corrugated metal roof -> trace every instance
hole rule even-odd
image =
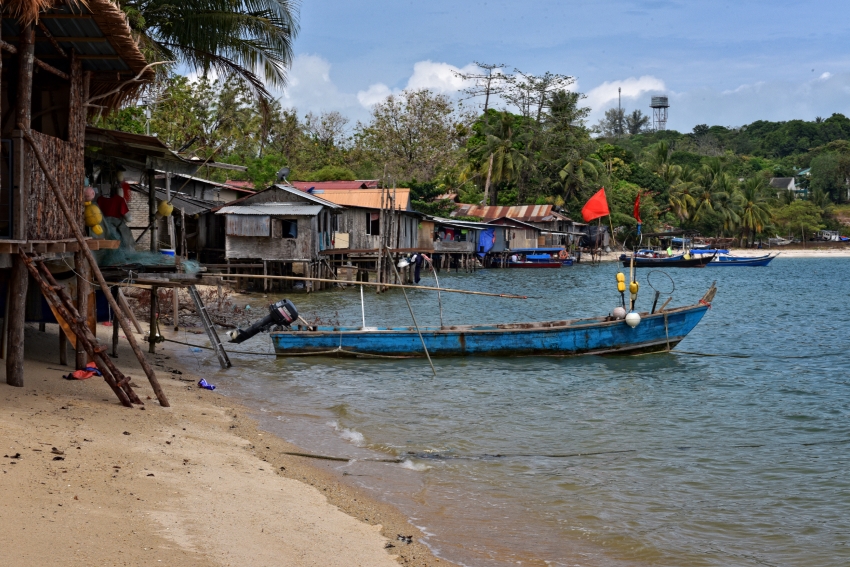
[[[378,180],[355,180],[353,181],[331,181],[319,182],[297,181],[292,181],[291,185],[301,190],[305,191],[311,188],[319,190],[341,190],[362,189],[377,188],[378,184]]]
[[[331,190],[320,194],[321,198],[343,206],[376,209],[381,209],[382,193],[386,196],[387,191],[391,195],[394,193],[396,201],[396,209],[404,211],[410,210],[410,188],[398,188],[396,189],[364,189],[342,190]]]
[[[252,205],[232,205],[222,207],[216,211],[216,214],[257,215],[290,216],[314,216],[319,214],[323,207],[319,205],[304,205],[292,203],[263,203]]]
[[[546,217],[552,213],[553,205],[536,205],[514,206],[509,207],[505,206],[484,206],[468,204],[460,204],[458,209],[453,212],[451,216],[469,216],[480,217],[486,219],[494,219],[505,217],[521,220],[527,222],[544,222]]]

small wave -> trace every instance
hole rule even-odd
[[[425,464],[420,463],[416,463],[409,459],[406,459],[401,462],[400,467],[407,469],[421,472],[426,471],[431,469],[432,467]]]
[[[356,431],[340,426],[338,422],[332,421],[327,424],[332,427],[339,433],[340,437],[356,446],[361,447],[365,445],[365,439],[363,435]]]

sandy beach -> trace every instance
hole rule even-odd
[[[0,469],[0,566],[92,565],[269,566],[336,566],[451,565],[434,557],[419,541],[420,534],[400,513],[343,484],[318,460],[283,454],[300,449],[258,429],[238,401],[195,386],[199,378],[176,365],[166,346],[150,357],[172,407],[162,409],[125,343],[116,362],[133,379],[134,388],[147,405],[133,409],[123,408],[100,377],[78,382],[61,378],[72,369],[58,365],[57,328],[48,324],[46,333],[29,324],[26,336],[25,388],[0,385],[0,436],[3,442]],[[103,343],[112,329],[100,326],[98,333]],[[411,536],[411,543],[398,536]]]

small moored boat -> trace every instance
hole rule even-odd
[[[374,328],[315,326],[300,326],[270,333],[275,352],[280,356],[326,355],[331,356],[424,357],[423,342],[431,356],[518,356],[522,355],[567,356],[590,354],[636,354],[670,350],[688,335],[708,310],[716,292],[713,284],[700,301],[692,305],[663,310],[653,313],[639,313],[639,321],[618,319],[613,316],[542,322],[432,327],[401,327]]]
[[[714,260],[707,265],[713,267],[726,267],[730,266],[743,267],[761,267],[769,265],[770,262],[780,254],[767,254],[759,257],[743,257],[728,255],[717,255]]]
[[[634,256],[634,267],[671,268],[701,268],[706,266],[715,256],[715,254],[709,255],[704,254],[698,255],[688,255],[683,254],[666,257],[664,256],[652,257],[648,257]],[[624,254],[619,257],[625,267],[630,267],[632,260],[632,256]]]

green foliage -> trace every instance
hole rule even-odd
[[[352,181],[356,179],[355,173],[351,170],[345,167],[333,165],[327,165],[316,171],[303,175],[300,179],[304,181],[320,182],[327,181],[335,181],[339,180]]]
[[[119,0],[119,4],[128,16],[128,21],[148,61],[168,61],[172,67],[184,65],[206,76],[211,70],[218,76],[238,79],[240,83],[267,100],[272,98],[266,89],[266,83],[280,87],[285,85],[284,69],[292,63],[292,43],[298,31],[297,16],[297,5],[290,0],[154,0]]]
[[[106,116],[98,115],[93,121],[93,125],[100,128],[116,130],[136,134],[145,134],[145,120],[144,109],[139,107],[127,107],[121,109]]]
[[[812,233],[825,229],[820,208],[812,202],[807,201],[797,200],[774,211],[774,216],[778,225],[785,230],[787,234],[795,236],[805,234],[807,240]]]

